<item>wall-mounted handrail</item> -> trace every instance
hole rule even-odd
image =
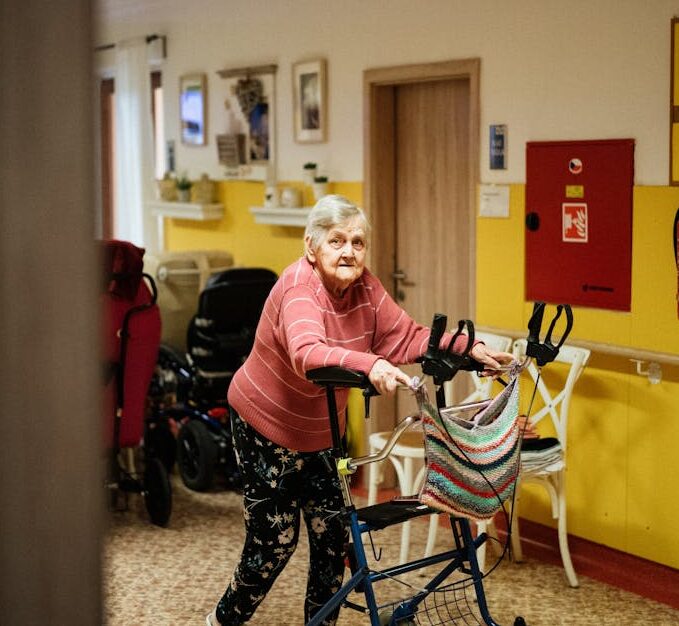
[[[638,348],[585,340],[575,339],[569,338],[567,342],[570,345],[586,348],[590,350],[594,353],[615,356],[632,360],[654,362],[663,364],[679,366],[679,354],[653,351]],[[522,331],[482,326],[476,326],[476,330],[489,333],[500,334],[516,338],[522,338],[526,336],[527,330]]]
[[[159,281],[163,282],[174,276],[186,276],[201,275],[207,272],[210,274],[216,274],[233,268],[232,264],[229,266],[211,267],[206,270],[199,268],[177,268],[171,269],[164,265],[160,265],[157,270],[156,276]]]

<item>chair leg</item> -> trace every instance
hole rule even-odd
[[[567,578],[570,586],[575,588],[579,587],[579,582],[572,563],[568,542],[567,527],[567,516],[564,480],[564,476],[560,475],[560,487],[558,490],[558,506],[559,510],[558,523],[558,532],[560,553]]]
[[[521,545],[518,515],[518,504],[519,498],[516,497],[511,512],[511,545],[513,560],[516,562],[523,562],[523,557]]]
[[[430,515],[429,528],[428,536],[424,556],[426,557],[431,556],[433,553],[436,540],[437,531],[439,522],[439,515],[437,514]]]
[[[480,572],[485,572],[485,563],[487,548],[488,540],[487,540],[477,548],[477,560]],[[476,523],[477,532],[477,536],[485,532],[488,532],[489,525],[489,521],[480,521]],[[490,521],[491,526],[493,521]]]
[[[403,475],[400,486],[401,495],[410,495],[413,488],[413,459],[406,456],[403,460]],[[403,523],[402,529],[400,555],[400,563],[407,563],[409,548],[410,538],[411,520]]]
[[[377,497],[378,485],[381,481],[380,476],[381,471],[378,463],[369,463],[369,470],[368,493],[368,506],[372,505],[376,503]],[[374,450],[371,445],[370,453],[372,454]]]

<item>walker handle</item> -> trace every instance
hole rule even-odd
[[[533,313],[528,324],[529,333],[528,335],[526,352],[527,356],[534,358],[539,366],[543,366],[547,363],[552,362],[558,354],[561,347],[572,330],[573,324],[573,316],[570,304],[558,304],[556,313],[549,326],[547,333],[543,342],[540,342],[540,334],[545,307],[545,303],[541,301],[534,302]],[[565,311],[566,319],[566,326],[557,345],[552,344],[552,336],[555,326],[563,311]]]
[[[306,378],[310,381],[318,385],[327,386],[361,388],[365,389],[369,388],[371,384],[367,375],[359,371],[347,368],[336,366],[327,366],[310,370],[306,372]]]
[[[359,371],[347,368],[336,366],[328,366],[309,370],[306,374],[307,379],[316,384],[327,387],[340,387],[361,388],[364,399],[365,413],[365,418],[368,419],[370,411],[370,399],[372,396],[379,395],[377,391],[370,381],[367,375]]]

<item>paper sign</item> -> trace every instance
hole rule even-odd
[[[480,184],[479,187],[479,217],[509,218],[509,187],[504,185]]]

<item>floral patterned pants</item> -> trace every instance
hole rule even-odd
[[[343,546],[348,540],[348,531],[341,519],[342,495],[333,462],[328,464],[319,452],[303,453],[279,446],[263,437],[232,411],[233,437],[243,484],[245,532],[245,544],[231,582],[217,606],[217,618],[223,626],[235,626],[248,621],[287,563],[297,544],[300,526],[300,511],[304,518],[309,539],[309,566],[305,604],[305,623],[311,618],[341,586],[344,572]],[[340,609],[323,624],[334,625]]]

